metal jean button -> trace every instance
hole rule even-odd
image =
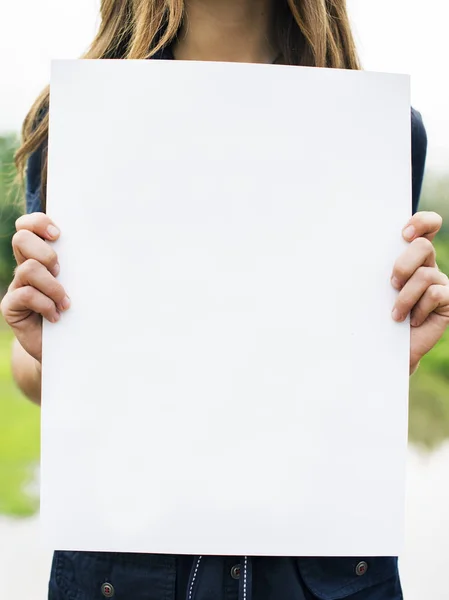
[[[104,583],[103,583],[101,587],[101,591],[102,595],[106,598],[111,598],[114,596],[115,592],[114,588],[111,583],[106,582]]]
[[[355,570],[357,576],[364,576],[368,569],[368,565],[367,562],[363,561],[362,561],[358,563]]]
[[[231,577],[236,580],[238,580],[240,577],[240,565],[234,565],[231,569]]]

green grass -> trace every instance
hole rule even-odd
[[[40,410],[25,399],[16,388],[12,380],[10,369],[10,352],[12,340],[12,336],[0,319],[0,514],[20,517],[33,515],[38,510],[38,498],[34,496],[29,488],[39,459],[40,445],[40,433],[39,428]]]

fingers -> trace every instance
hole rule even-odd
[[[52,220],[44,213],[34,213],[30,214],[24,215],[17,219],[16,224],[16,231],[27,230],[44,239],[51,241],[55,241],[60,235],[59,229],[55,226]]]
[[[23,287],[30,286],[34,287],[52,300],[60,311],[67,310],[70,306],[70,301],[63,287],[47,269],[43,264],[34,259],[28,259],[16,269],[14,279],[10,287],[10,291]]]
[[[40,314],[49,321],[55,323],[60,320],[60,315],[53,300],[35,288],[30,286],[24,286],[9,292],[5,296],[2,302],[1,308],[7,322],[13,319],[17,322],[17,315],[23,313],[25,318],[32,312]]]
[[[420,237],[425,237],[430,241],[434,238],[441,228],[442,224],[442,217],[434,212],[429,212],[423,211],[415,214],[410,220],[403,231],[403,236],[406,241],[411,242]]]
[[[53,248],[42,239],[28,229],[20,229],[13,237],[12,243],[14,255],[18,265],[23,264],[26,260],[33,259],[42,264],[56,277],[59,272],[59,267],[57,255]]]
[[[396,262],[394,266],[391,282],[395,289],[401,290],[406,283],[417,270],[420,266],[432,267],[436,267],[435,256],[435,250],[431,242],[422,236],[413,240]]]
[[[1,303],[1,310],[7,322],[20,333],[21,326],[25,330],[24,336],[36,340],[40,335],[40,320],[39,315],[54,323],[60,320],[60,313],[70,307],[70,301],[63,287],[56,279],[60,269],[56,252],[48,241],[54,241],[59,238],[60,232],[49,217],[41,212],[20,217],[16,222],[17,231],[12,240],[13,250],[18,266],[15,272],[14,279]],[[41,344],[34,341],[35,346]]]
[[[392,315],[394,320],[400,322],[405,320],[408,315],[424,294],[429,287],[435,285],[448,285],[448,277],[435,268],[423,267],[419,267],[409,280],[405,284],[398,296],[394,306]]]
[[[423,324],[430,314],[435,311],[444,307],[448,307],[448,313],[449,311],[449,285],[431,285],[426,291],[413,310],[411,316],[411,325],[414,327],[418,327]]]
[[[55,226],[52,220],[44,213],[34,213],[21,216],[16,222],[17,233],[13,237],[12,243],[14,255],[19,266],[29,259],[33,259],[44,265],[56,277],[59,272],[59,266],[56,253],[44,240],[55,241],[60,235],[59,229]]]

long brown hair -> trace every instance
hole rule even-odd
[[[276,0],[276,29],[277,41],[284,64],[351,69],[360,68],[346,8],[346,0]],[[147,59],[174,41],[182,25],[184,13],[184,0],[101,0],[101,23],[97,35],[83,58],[90,59]],[[45,207],[46,179],[46,150],[48,135],[49,88],[47,87],[33,105],[24,122],[22,132],[22,145],[15,156],[19,175],[23,177],[29,155],[42,147],[42,202]]]

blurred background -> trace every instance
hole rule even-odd
[[[428,160],[421,209],[434,210],[446,217],[446,224],[436,242],[440,268],[449,275],[449,79],[447,75],[449,52],[446,41],[449,6],[444,0],[428,0],[424,3],[411,0],[347,0],[364,68],[368,70],[408,73],[412,74],[412,103],[423,115],[429,138]],[[92,39],[97,25],[99,0],[47,0],[46,4],[31,0],[3,1],[0,5],[0,45],[1,83],[0,106],[0,298],[7,288],[14,266],[10,243],[15,220],[24,210],[21,191],[14,185],[13,155],[17,147],[21,123],[30,105],[49,79],[50,58],[77,58]],[[408,473],[406,550],[400,558],[405,600],[448,600],[447,563],[449,552],[449,333],[433,352],[423,360],[421,368],[412,379],[410,398],[410,439]],[[45,599],[51,556],[39,548],[38,508],[39,450],[39,410],[23,399],[13,384],[10,371],[10,349],[12,337],[0,317],[0,598],[4,600]]]

